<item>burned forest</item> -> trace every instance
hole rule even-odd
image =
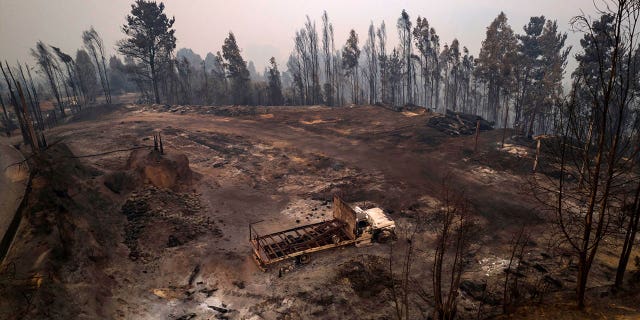
[[[640,0],[505,1],[293,1],[176,1],[130,0],[95,2],[71,0],[65,2],[0,0],[0,319],[436,319],[640,319]]]

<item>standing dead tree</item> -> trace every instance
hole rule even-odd
[[[45,144],[44,137],[39,129],[39,126],[34,126],[34,122],[32,119],[32,113],[35,117],[37,114],[33,108],[30,108],[26,101],[26,95],[21,84],[14,76],[8,64],[6,64],[8,70],[5,70],[0,63],[0,68],[3,74],[8,87],[11,98],[11,103],[14,107],[15,114],[18,119],[25,144],[30,146],[33,153],[37,153]],[[26,89],[27,87],[26,80],[23,74],[23,82]]]
[[[332,71],[332,67],[333,43],[333,29],[332,25],[329,21],[328,13],[325,10],[322,16],[323,25],[322,26],[322,45],[324,64],[325,81],[324,86],[324,96],[326,104],[330,106],[334,106],[334,95],[335,93],[333,76]]]
[[[106,69],[106,64],[104,54],[104,47],[102,39],[96,30],[92,26],[90,29],[84,31],[82,37],[84,45],[92,57],[96,66],[103,91],[107,104],[111,104],[111,97],[110,86],[108,77]]]
[[[374,26],[372,22],[369,27],[367,41],[363,49],[365,52],[367,76],[369,87],[369,104],[373,105],[373,104],[377,102],[377,94],[378,72],[378,63],[377,59],[378,55],[376,45],[376,34]]]
[[[378,66],[380,77],[380,101],[384,103],[388,103],[388,95],[387,93],[388,89],[389,73],[388,66],[389,58],[386,51],[386,40],[387,42],[386,26],[383,20],[381,24],[376,33],[378,41],[378,57],[377,57],[379,66]]]
[[[559,172],[552,176],[536,174],[535,178],[534,191],[543,204],[548,205],[554,216],[554,222],[564,243],[574,251],[578,261],[578,270],[576,282],[576,301],[580,310],[585,308],[585,295],[590,272],[600,245],[611,233],[612,220],[621,207],[620,196],[632,190],[632,167],[629,162],[637,153],[634,143],[639,128],[633,118],[637,116],[632,110],[636,95],[635,87],[637,68],[637,24],[640,13],[638,1],[612,0],[606,2],[600,18],[595,20],[583,15],[576,17],[572,21],[574,28],[584,33],[582,44],[584,52],[577,56],[579,65],[574,75],[580,80],[573,90],[579,94],[573,95],[570,101],[561,105],[555,124],[557,137],[551,147],[554,154],[555,163],[549,165]]]
[[[51,46],[51,47],[58,58],[65,66],[67,71],[67,81],[64,82],[70,85],[73,95],[70,104],[72,112],[75,105],[79,109],[81,109],[80,100],[79,102],[80,96],[79,87],[77,77],[75,72],[76,70],[75,63],[72,57],[61,51],[59,48]]]
[[[7,137],[10,137],[11,135],[11,122],[8,115],[4,101],[2,97],[2,95],[0,92],[0,106],[2,107],[3,113],[3,119],[5,130]]]
[[[57,102],[58,107],[63,117],[65,116],[65,112],[57,82],[56,75],[55,65],[54,60],[51,54],[48,50],[43,42],[38,41],[36,45],[36,50],[32,49],[31,53],[36,60],[41,70],[44,74],[50,86],[51,92],[54,96]]]
[[[524,251],[529,240],[529,235],[526,231],[524,225],[511,240],[511,252],[509,261],[506,269],[505,270],[505,277],[503,289],[503,313],[507,313],[510,307],[515,300],[514,295],[517,299],[518,293],[518,271],[524,255]],[[514,274],[514,279],[510,278],[512,274]]]
[[[623,207],[623,213],[627,220],[627,224],[623,233],[623,244],[619,258],[616,274],[615,282],[614,284],[616,288],[622,287],[624,277],[636,239],[637,232],[640,225],[640,182],[638,182],[633,199],[631,203]]]
[[[46,146],[46,142],[43,134],[44,126],[41,110],[36,90],[32,79],[28,82],[21,64],[17,62],[20,78],[24,91],[29,99],[29,105],[23,103],[23,111],[25,113],[25,119],[28,127],[32,129],[32,133],[37,143],[33,143],[39,147],[37,148],[42,148]],[[26,69],[29,70],[29,66],[25,64]],[[19,81],[16,84],[17,88],[20,83]]]
[[[397,27],[399,36],[402,59],[407,70],[403,74],[406,85],[405,86],[405,91],[402,91],[403,97],[402,104],[409,103],[413,103],[412,68],[411,55],[412,57],[412,38],[411,29],[412,25],[408,13],[403,9],[400,16],[397,21]]]
[[[358,72],[359,60],[361,51],[358,46],[358,36],[356,32],[352,29],[347,40],[346,44],[343,49],[342,54],[342,65],[345,72],[345,76],[350,76],[352,79],[352,101],[355,105],[359,103],[358,97],[359,89],[359,79]]]
[[[41,131],[44,130],[42,118],[41,110],[36,89],[31,78],[28,82],[22,66],[18,61],[18,68],[23,85],[26,92],[29,98],[31,109],[32,114],[36,127],[36,129]],[[25,63],[25,67],[30,75],[29,66]]]
[[[37,142],[37,137],[30,114],[29,109],[26,102],[24,92],[19,82],[16,82],[17,91],[20,97],[21,106],[21,110],[23,114],[23,118],[27,127],[28,131],[27,132],[29,139],[28,143],[31,147],[33,153],[38,153],[40,146],[39,140]]]
[[[434,215],[437,237],[432,270],[432,279],[434,302],[433,318],[440,320],[449,320],[456,318],[458,292],[462,276],[468,265],[472,254],[471,247],[478,233],[476,222],[471,218],[472,210],[470,202],[461,194],[453,191],[445,178],[443,182],[441,200],[441,209]]]
[[[396,232],[401,234],[400,240],[390,243],[389,262],[389,271],[391,283],[391,292],[395,311],[397,320],[410,319],[410,295],[413,287],[411,278],[413,263],[415,259],[416,245],[417,236],[421,223],[419,217],[414,223],[399,229]],[[396,261],[400,261],[400,273],[396,272],[394,265]],[[399,256],[396,252],[397,248],[402,248],[399,252]]]
[[[305,28],[308,39],[308,49],[310,61],[309,60],[311,88],[310,91],[312,104],[317,104],[321,102],[322,98],[319,76],[320,71],[319,60],[318,38],[318,34],[315,23],[310,20],[309,16],[307,16],[307,20],[305,24]]]
[[[10,104],[14,106],[14,112],[18,120],[22,135],[24,143],[28,144],[30,140],[27,131],[26,127],[25,122],[20,111],[20,108],[18,104],[18,100],[15,93],[13,89],[15,82],[12,75],[8,65],[5,61],[7,68],[6,72],[1,62],[0,65],[0,69],[2,72],[7,85],[8,90],[10,95]]]
[[[306,29],[302,28],[297,32],[294,39],[295,43],[295,56],[297,59],[298,70],[297,74],[293,76],[298,78],[294,79],[302,90],[300,92],[302,103],[307,105],[312,104],[313,89],[312,82],[312,60],[310,50],[310,40]]]

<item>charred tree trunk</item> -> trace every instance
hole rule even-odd
[[[35,96],[35,93],[32,94],[32,93],[27,82],[22,66],[18,63],[18,69],[20,72],[21,79],[24,86],[24,91],[26,91],[29,101],[30,108],[26,109],[29,110],[31,114],[36,125],[36,131],[40,130],[40,125],[39,118],[37,114],[37,108],[34,96]]]
[[[106,98],[107,104],[111,104],[112,102],[110,87],[109,75],[107,73],[105,57],[101,47],[100,46],[102,65],[102,67],[104,75],[106,87]]]
[[[508,99],[505,103],[505,115],[503,127],[503,132],[501,144],[501,147],[504,148],[504,144],[506,136],[508,119],[509,111],[509,104]]]
[[[634,244],[639,225],[640,217],[640,183],[639,183],[634,196],[634,203],[631,209],[628,226],[624,237],[624,241],[616,272],[615,285],[616,289],[622,287],[624,277]]]
[[[29,139],[23,118],[18,105],[17,99],[13,90],[12,83],[16,83],[12,76],[10,80],[1,63],[0,64],[0,69],[4,76],[10,95],[10,101],[14,108],[14,112],[18,120],[22,135],[24,143],[27,144],[29,143]],[[10,70],[8,71],[11,76]]]
[[[19,82],[16,83],[18,93],[20,97],[20,99],[22,106],[22,111],[26,125],[28,129],[28,134],[29,138],[28,140],[31,147],[33,153],[38,153],[39,149],[39,144],[37,143],[37,139],[36,135],[31,118],[29,113],[28,108],[22,88]]]
[[[153,56],[150,61],[151,77],[154,93],[154,99],[156,104],[160,104],[159,89],[158,89],[157,68]]]
[[[9,137],[11,136],[11,123],[5,106],[4,101],[2,98],[2,94],[0,94],[0,105],[2,106],[3,112],[3,120],[5,124],[5,132],[8,138]]]
[[[45,129],[44,126],[44,121],[42,115],[42,111],[40,105],[39,99],[36,88],[33,81],[28,65],[25,65],[29,79],[29,81],[33,95],[35,106],[36,115],[38,119],[37,121],[39,125],[39,130],[42,131]]]

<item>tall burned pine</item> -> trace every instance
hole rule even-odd
[[[319,75],[320,70],[319,63],[318,35],[315,23],[310,20],[309,16],[307,16],[307,20],[305,24],[305,28],[308,42],[307,44],[307,48],[309,56],[309,68],[311,105],[321,103],[322,97]]]
[[[176,45],[175,30],[172,28],[176,18],[169,19],[164,12],[164,5],[161,1],[160,5],[154,1],[137,0],[131,7],[131,12],[126,18],[127,22],[122,27],[122,31],[127,37],[117,42],[118,52],[133,59],[136,64],[141,64],[147,72],[141,73],[151,84],[155,103],[160,103],[160,99],[159,86],[161,81],[160,66],[164,63],[168,62]]]
[[[383,103],[388,103],[388,95],[387,93],[389,85],[388,58],[386,50],[386,40],[387,42],[386,27],[383,20],[380,26],[376,32],[378,40],[378,57],[380,84],[380,98]]]
[[[51,46],[51,47],[58,58],[64,65],[67,71],[67,78],[65,82],[69,84],[72,89],[73,94],[72,105],[76,105],[81,109],[81,105],[79,100],[80,92],[79,94],[78,82],[77,77],[75,73],[76,69],[75,67],[75,63],[72,57],[65,53],[60,50],[59,48]]]
[[[241,52],[237,44],[235,36],[231,31],[222,46],[222,55],[225,60],[225,64],[227,72],[227,76],[230,82],[230,94],[232,103],[237,104],[248,104],[250,95],[249,89],[250,79],[250,74],[247,68],[247,64],[241,54]]]
[[[54,96],[61,114],[64,118],[65,114],[65,107],[62,101],[61,96],[58,85],[55,67],[56,69],[54,58],[48,50],[43,42],[38,41],[36,45],[36,49],[31,49],[31,53],[36,60],[39,67],[41,71],[45,76],[50,88],[51,92]]]
[[[303,80],[302,81],[303,68],[301,62],[298,55],[294,51],[289,57],[287,62],[287,66],[288,72],[293,76],[291,87],[292,93],[292,97],[291,97],[293,104],[301,105],[305,103],[305,94]]]
[[[431,84],[430,79],[430,68],[432,68],[431,56],[432,57],[431,49],[432,51],[430,35],[431,35],[429,23],[426,18],[418,17],[413,32],[413,36],[415,40],[415,45],[420,54],[421,71],[422,75],[423,97],[423,105],[427,106],[431,106],[432,104],[429,97],[429,91],[428,86]]]
[[[498,111],[502,105],[507,105],[501,98],[506,99],[506,94],[510,92],[513,81],[513,59],[515,55],[516,46],[517,42],[513,31],[508,23],[506,16],[502,11],[494,20],[487,29],[486,34],[486,39],[483,41],[478,60],[478,66],[476,69],[476,76],[484,81],[488,84],[488,109],[486,111],[490,120],[498,121]]]
[[[544,131],[546,122],[550,117],[553,104],[563,96],[562,81],[565,67],[571,47],[564,47],[568,35],[558,32],[557,22],[548,20],[543,16],[531,17],[529,23],[524,26],[525,33],[517,36],[518,40],[517,53],[514,64],[515,85],[514,96],[514,123],[519,124],[523,133],[529,136],[533,135],[535,131]]]
[[[332,48],[333,42],[332,32],[333,27],[329,21],[328,13],[324,10],[322,17],[322,46],[324,66],[324,70],[325,82],[323,86],[324,88],[324,95],[325,103],[330,106],[334,105],[334,96],[335,94],[333,77],[332,72],[332,60],[333,52]]]
[[[358,94],[359,96],[359,82],[358,69],[360,53],[361,52],[358,46],[358,36],[356,32],[352,29],[349,34],[349,37],[342,52],[342,65],[345,70],[345,74],[351,77],[352,81],[352,100],[354,104],[359,104]]]
[[[435,29],[432,27],[429,31],[430,35],[429,37],[431,44],[431,48],[430,53],[432,64],[430,75],[432,84],[431,87],[430,100],[433,100],[432,105],[434,105],[434,110],[438,110],[440,98],[440,91],[441,75],[440,70],[441,66],[440,59],[440,40]]]
[[[399,36],[401,52],[404,66],[407,68],[403,75],[405,82],[405,90],[403,90],[403,103],[413,103],[412,66],[411,58],[412,52],[412,43],[411,28],[412,24],[408,13],[403,9],[400,16],[397,21],[397,25]]]
[[[84,31],[82,37],[85,48],[87,49],[93,58],[103,90],[104,97],[107,104],[111,104],[111,89],[106,67],[106,60],[104,54],[104,47],[102,39],[96,30],[92,27],[88,30]]]
[[[369,27],[368,32],[368,37],[364,49],[366,56],[366,64],[368,77],[369,93],[369,104],[373,104],[377,102],[378,64],[378,58],[376,42],[376,35],[375,28],[372,21]]]
[[[271,105],[282,105],[284,101],[282,91],[282,85],[280,75],[276,61],[274,57],[271,57],[270,61],[269,59],[270,65],[268,71],[268,80],[269,100]]]
[[[75,67],[78,78],[79,88],[84,98],[86,104],[95,102],[96,96],[98,89],[97,73],[94,65],[91,61],[89,54],[84,50],[81,49],[76,52]]]

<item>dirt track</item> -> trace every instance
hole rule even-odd
[[[276,317],[273,307],[302,315],[314,313],[319,306],[312,301],[324,291],[317,289],[335,281],[335,269],[363,254],[386,255],[386,247],[352,248],[315,255],[313,265],[277,281],[273,272],[265,275],[256,268],[250,258],[247,223],[264,220],[257,228],[265,232],[329,218],[332,193],[339,193],[348,201],[361,204],[372,203],[389,210],[396,220],[426,207],[439,191],[443,177],[451,173],[454,185],[463,185],[474,202],[491,239],[507,238],[520,221],[531,221],[529,209],[524,207],[519,187],[523,180],[507,172],[498,172],[472,157],[473,137],[450,137],[425,125],[430,114],[400,113],[377,107],[332,108],[324,107],[216,108],[145,106],[128,106],[109,111],[95,110],[95,115],[85,114],[76,122],[55,129],[53,135],[67,143],[76,155],[86,155],[149,144],[152,132],[161,131],[167,152],[183,153],[189,156],[191,168],[202,177],[192,186],[204,206],[204,215],[216,221],[222,235],[199,236],[195,241],[176,248],[161,249],[172,228],[154,224],[154,233],[141,233],[140,241],[160,248],[151,264],[133,268],[147,272],[131,284],[114,290],[114,294],[129,302],[123,314],[131,312],[137,317],[154,317],[188,312],[195,302],[215,305],[223,303],[242,317],[258,314],[268,318]],[[198,278],[205,291],[214,287],[219,290],[209,297],[203,296],[172,307],[171,299],[161,308],[157,303],[158,296],[182,294],[182,286],[195,266],[201,266]],[[85,158],[96,167],[106,171],[122,169],[129,153],[118,153],[107,156]],[[390,298],[380,293],[375,299],[368,298],[348,303],[356,314]],[[501,133],[486,132],[480,137],[481,153],[492,150]],[[303,300],[290,300],[291,292],[299,294],[310,290],[315,293]],[[332,303],[328,314],[338,316],[348,308]],[[128,272],[117,272],[114,276],[126,282],[132,281]],[[466,172],[470,166],[486,170],[470,177]],[[349,291],[337,295],[351,300]],[[383,308],[378,316],[383,316],[392,310]],[[156,308],[140,310],[139,306]],[[279,301],[264,304],[274,298]]]
[[[379,175],[382,179],[378,182],[383,188],[374,194],[361,195],[352,201],[376,201],[392,210],[401,210],[411,205],[423,195],[434,195],[445,175],[461,169],[465,170],[476,161],[481,166],[487,165],[470,156],[474,141],[472,136],[452,138],[424,125],[429,115],[404,114],[377,107],[333,108],[322,107],[300,108],[291,107],[249,108],[248,115],[223,116],[158,112],[156,108],[147,107],[140,110],[117,111],[87,128],[83,122],[60,128],[77,153],[89,153],[114,147],[132,146],[139,139],[155,130],[163,132],[170,148],[186,153],[197,171],[206,173],[219,171],[210,167],[214,159],[235,148],[266,148],[287,154],[292,151],[296,154],[322,156],[364,173]],[[519,193],[518,181],[503,178],[499,187],[487,188],[487,181],[458,180],[470,196],[479,200],[479,211],[488,217],[499,227],[521,218],[529,219],[528,212],[514,203],[513,193]],[[501,136],[501,130],[482,133],[479,143],[483,149],[492,149]],[[531,165],[521,162],[523,168]],[[110,141],[114,137],[121,138],[117,141]],[[219,144],[223,147],[216,149],[215,144]],[[491,203],[485,203],[484,199],[489,199]],[[253,161],[263,160],[256,157]]]

